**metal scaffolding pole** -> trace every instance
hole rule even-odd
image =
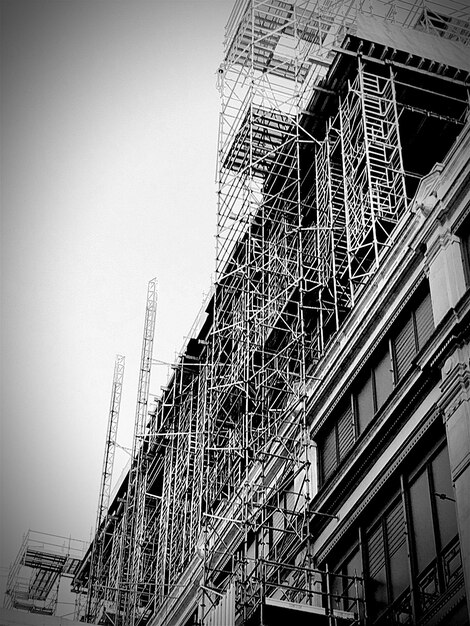
[[[139,592],[141,583],[142,555],[142,541],[145,530],[144,526],[146,497],[146,470],[148,439],[146,442],[149,391],[157,304],[157,279],[155,278],[149,282],[147,296],[140,367],[132,452],[122,526],[122,534],[120,545],[117,587],[115,597],[115,626],[132,626],[136,623],[139,607]]]
[[[90,560],[90,567],[85,614],[87,621],[94,623],[98,619],[101,602],[105,597],[106,578],[103,571],[104,563],[104,552],[106,536],[106,516],[109,508],[116,443],[125,364],[125,357],[117,354],[115,362],[108,421],[98,503],[95,533]]]

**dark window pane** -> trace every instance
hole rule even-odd
[[[348,452],[352,447],[354,443],[354,424],[351,406],[350,403],[347,408],[340,417],[338,421],[338,434],[339,456],[341,462]]]
[[[362,561],[359,549],[353,553],[345,565],[345,574],[348,578],[344,582],[344,594],[345,598],[344,605],[344,609],[348,611],[355,611],[355,601],[356,597],[362,598],[362,588],[359,582],[355,581],[354,577],[363,577]]]
[[[363,576],[362,567],[362,561],[359,550],[356,550],[346,563],[346,567],[345,574],[352,577],[355,576]]]
[[[443,548],[457,535],[457,524],[454,497],[454,491],[452,487],[448,451],[445,447],[432,462],[433,477],[435,493],[440,495],[444,495],[452,499],[442,499],[436,495],[436,502],[441,548]]]
[[[380,359],[374,369],[376,394],[377,410],[380,409],[393,390],[393,382],[390,358],[388,348]]]
[[[339,575],[331,575],[330,578],[331,600],[334,609],[345,610],[344,602],[343,583],[343,578]],[[338,572],[342,572],[341,568]]]
[[[359,433],[362,433],[372,419],[374,414],[372,383],[372,379],[370,376],[357,394],[356,398],[357,414]]]
[[[368,546],[369,572],[369,578],[370,594],[373,599],[373,614],[375,615],[385,608],[388,603],[385,561],[384,538],[381,524],[369,535],[367,542]]]
[[[412,318],[410,317],[399,332],[394,340],[395,356],[395,362],[397,381],[400,380],[409,368],[416,353],[415,339]]]
[[[423,301],[417,306],[415,313],[416,326],[419,350],[421,349],[431,335],[434,329],[434,322],[432,310],[431,298],[428,292]]]
[[[390,580],[393,599],[396,599],[409,585],[409,576],[404,513],[402,504],[400,501],[386,517],[386,527],[388,548],[388,552],[390,560]]]
[[[336,435],[335,428],[331,428],[326,434],[321,445],[322,473],[323,481],[326,481],[336,468],[337,464],[336,439]]]
[[[334,607],[345,611],[355,610],[357,597],[363,598],[361,585],[354,580],[354,576],[359,577],[363,577],[362,566],[362,560],[360,554],[359,549],[355,548],[351,555],[344,561],[331,569],[332,573],[330,579],[330,583]]]
[[[466,220],[466,221],[462,228],[462,232],[458,234],[461,236],[462,243],[461,244],[466,283],[468,287],[470,284],[470,220]]]
[[[423,471],[414,482],[410,485],[410,496],[413,527],[413,534],[416,553],[416,560],[419,573],[435,558],[436,554],[430,498],[428,477],[427,471]]]

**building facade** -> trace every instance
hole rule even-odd
[[[236,2],[226,30],[225,56],[218,73],[221,107],[218,155],[218,205],[216,279],[210,295],[174,367],[172,377],[146,418],[151,340],[144,332],[143,361],[144,385],[140,387],[132,463],[75,578],[75,588],[88,596],[83,621],[118,626],[271,626],[284,623],[321,625],[468,624],[470,583],[470,243],[469,8],[462,2],[393,2],[246,0]],[[145,329],[154,321],[153,291],[149,295]]]

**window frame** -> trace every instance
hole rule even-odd
[[[369,524],[364,520],[360,525],[358,531],[361,537],[363,571],[365,583],[366,601],[369,607],[373,607],[369,560],[368,538],[380,525],[385,561],[384,566],[386,581],[387,605],[371,619],[371,624],[380,624],[383,616],[398,602],[409,593],[414,619],[423,615],[419,599],[418,588],[419,582],[425,573],[435,567],[437,572],[437,580],[440,594],[444,593],[446,589],[444,577],[443,562],[444,551],[448,549],[459,535],[457,530],[456,536],[448,542],[447,546],[442,546],[439,535],[440,529],[440,520],[437,508],[434,486],[433,464],[440,454],[448,450],[447,442],[444,436],[432,448],[421,462],[410,470],[403,470],[398,477],[400,485],[399,492],[393,489],[387,503],[378,510]],[[417,531],[414,527],[410,494],[410,487],[421,473],[425,473],[426,483],[429,490],[432,532],[434,541],[435,553],[430,563],[420,570],[417,565],[417,558],[415,540],[415,535]],[[387,517],[399,501],[402,509],[408,565],[408,585],[395,599],[393,596],[391,566],[386,524]],[[425,608],[424,613],[429,609]]]

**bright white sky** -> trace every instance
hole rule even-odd
[[[197,314],[213,272],[216,205],[215,176],[219,101],[215,74],[222,57],[224,28],[235,0],[2,0],[1,137],[2,286],[1,495],[1,566],[6,567],[16,556],[23,534],[30,529],[88,540],[94,526],[115,355],[125,354],[126,364],[118,441],[125,446],[131,445],[147,285],[155,275],[160,282],[154,357],[172,362]],[[158,394],[168,375],[162,367],[153,367],[151,391]],[[115,477],[128,459],[121,451],[116,458]]]

